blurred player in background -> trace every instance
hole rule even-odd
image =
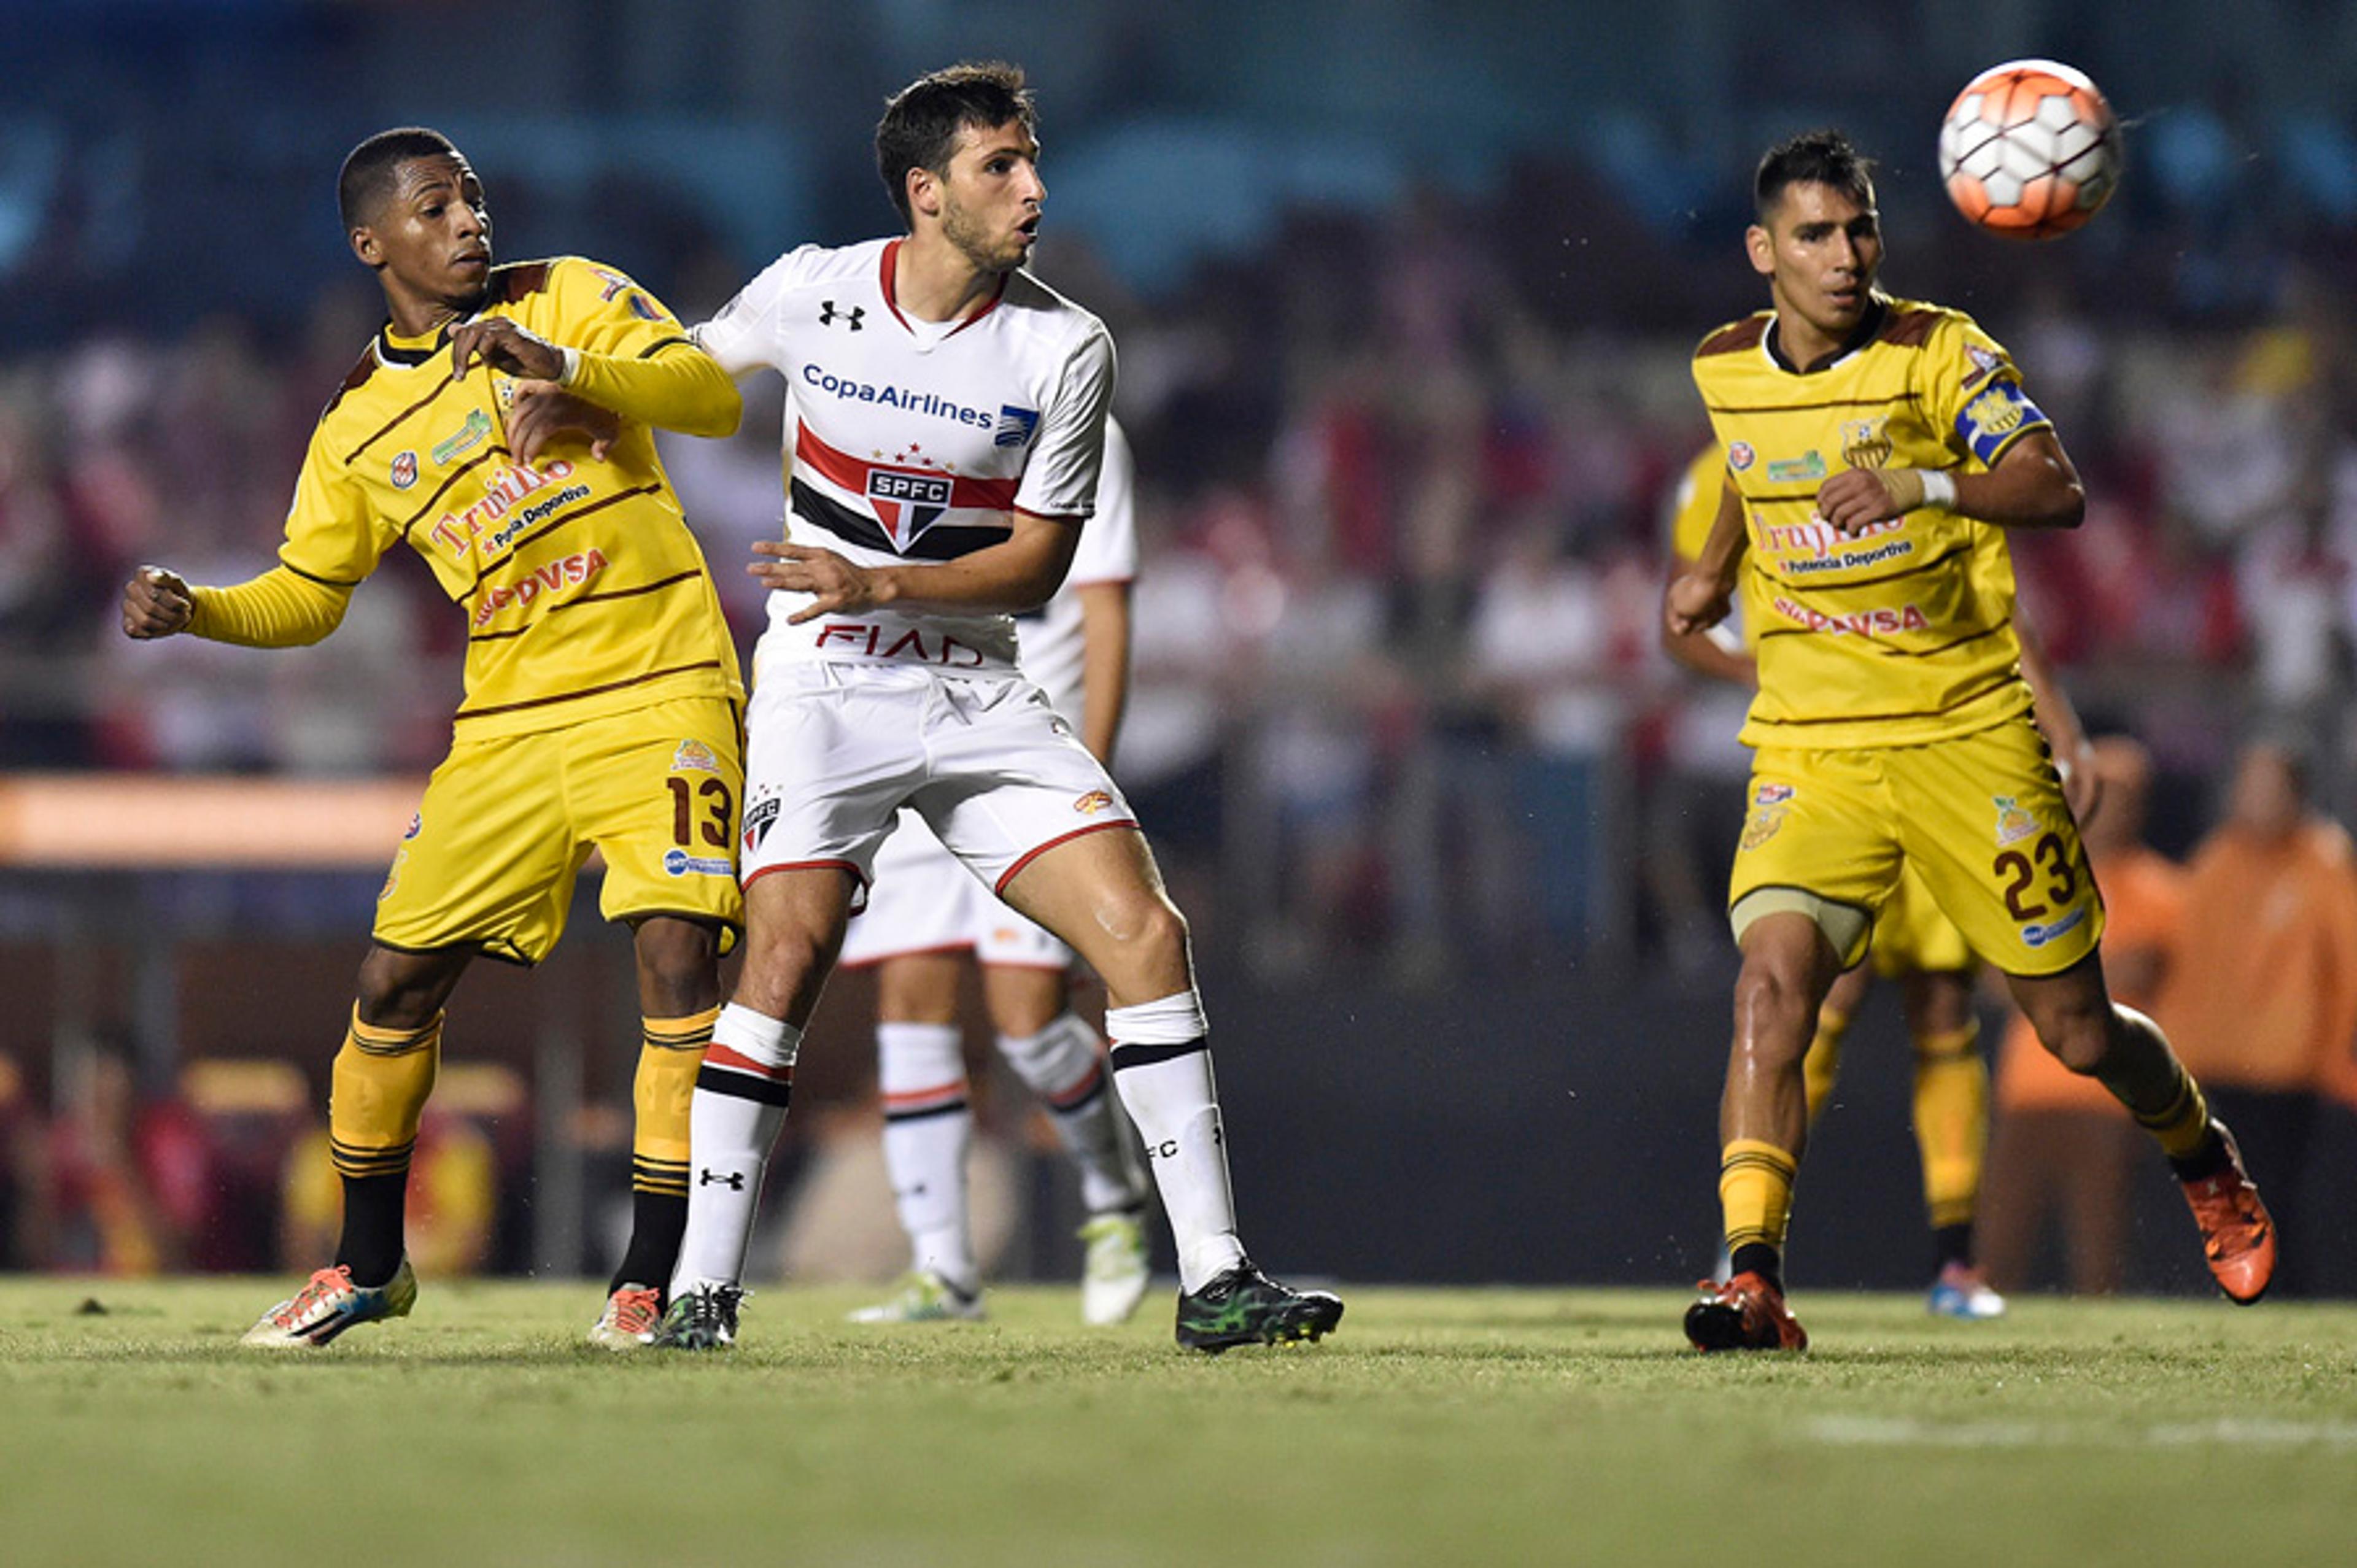
[[[915,811],[904,808],[877,857],[866,911],[849,924],[840,963],[877,969],[878,1079],[886,1119],[884,1150],[899,1219],[913,1248],[912,1274],[892,1299],[853,1314],[856,1322],[903,1322],[978,1318],[984,1315],[966,1200],[965,1160],[973,1131],[957,990],[966,957],[977,963],[1000,1054],[1046,1106],[1059,1140],[1079,1172],[1085,1220],[1082,1317],[1094,1326],[1127,1320],[1149,1283],[1143,1220],[1148,1185],[1109,1086],[1100,1036],[1071,1006],[1072,949],[997,900],[940,842]],[[1128,684],[1130,585],[1136,572],[1133,463],[1121,427],[1109,418],[1095,511],[1082,532],[1065,584],[1041,611],[1018,617],[1020,668],[1060,714],[1075,717],[1085,747],[1110,769]]]
[[[1927,1307],[1935,1314],[1969,1320],[2001,1316],[2005,1301],[1987,1283],[1975,1259],[1975,1227],[1988,1141],[1991,1076],[1980,1047],[1973,989],[1980,961],[1910,865],[1874,922],[1869,959],[1835,978],[1821,1006],[1804,1062],[1807,1121],[1813,1127],[1835,1087],[1846,1033],[1876,976],[1897,982],[1913,1051],[1911,1111],[1934,1252]],[[2074,817],[2085,819],[2099,784],[2077,712],[2031,636],[2017,604],[2014,628],[2020,641],[2021,672],[2035,696],[2035,718],[2053,750]],[[1673,578],[1693,569],[1717,514],[1727,466],[1725,449],[1714,443],[1695,458],[1681,484],[1673,520]],[[1749,622],[1732,615],[1728,621],[1697,635],[1662,631],[1665,651],[1689,670],[1757,689]]]
[[[2104,912],[2020,665],[2006,527],[2075,527],[2084,504],[2075,469],[2003,349],[1962,314],[1877,292],[1881,241],[1868,164],[1839,134],[1821,131],[1771,148],[1758,168],[1749,254],[1770,289],[1772,308],[1716,331],[1695,351],[1694,376],[1728,458],[1721,508],[1693,569],[1670,583],[1664,609],[1671,633],[1692,636],[1725,620],[1739,581],[1758,653],[1759,690],[1743,736],[1757,751],[1730,892],[1730,918],[1742,955],[1722,1117],[1721,1200],[1733,1274],[1688,1308],[1685,1333],[1701,1349],[1805,1348],[1808,1337],[1785,1305],[1781,1268],[1792,1190],[1808,1124],[1803,1058],[1834,977],[1864,958],[1874,922],[1910,863],[1975,951],[2000,969],[2043,1043],[2074,1070],[2095,1075],[2159,1142],[2185,1189],[2215,1279],[2234,1301],[2256,1301],[2274,1271],[2274,1230],[2231,1138],[2156,1025],[2109,997],[2099,954]]]
[[[952,853],[1009,905],[1071,944],[1105,983],[1116,1088],[1146,1143],[1178,1247],[1179,1343],[1200,1349],[1322,1337],[1342,1315],[1332,1294],[1294,1292],[1256,1269],[1240,1242],[1189,933],[1128,807],[1104,768],[1016,666],[1015,613],[1047,603],[1062,582],[1096,499],[1114,375],[1113,344],[1102,322],[1022,272],[1042,214],[1034,107],[1019,70],[994,64],[958,66],[919,80],[892,98],[876,132],[878,169],[908,231],[893,240],[790,252],[752,281],[696,338],[733,373],[776,369],[790,386],[788,541],[759,542],[755,574],[772,589],[770,626],[757,647],[743,854],[748,930],[745,969],[716,1029],[694,1097],[691,1215],[660,1345],[710,1349],[735,1340],[745,1253],[769,1155],[783,1122],[800,1040],[900,808],[912,807]]]
[[[635,1088],[634,1231],[592,1338],[622,1348],[650,1337],[686,1216],[687,1099],[720,1002],[716,961],[741,926],[733,854],[741,779],[739,666],[711,578],[655,455],[649,425],[714,436],[733,431],[742,406],[732,381],[653,297],[619,272],[576,257],[494,267],[484,189],[468,161],[439,133],[411,127],[373,135],[349,155],[339,179],[339,210],[354,253],[378,275],[390,317],[320,416],[301,472],[276,568],[232,587],[192,587],[167,570],[144,568],[124,592],[123,627],[135,639],[177,634],[270,649],[315,643],[337,628],[353,591],[397,542],[417,550],[468,622],[464,688],[448,757],[436,770],[383,888],[350,1026],[333,1067],[329,1137],[345,1201],[336,1258],[244,1336],[260,1348],[323,1346],[356,1325],[408,1313],[417,1291],[404,1237],[404,1193],[421,1112],[436,1074],[445,1001],[477,954],[532,965],[559,940],[580,868],[594,846],[607,860],[600,910],[632,928],[644,1034]]]
[[[2007,1289],[2028,1280],[2050,1210],[2059,1221],[2068,1284],[2079,1294],[2108,1294],[2120,1289],[2128,1232],[2130,1183],[2142,1142],[2122,1107],[2095,1080],[2071,1072],[2040,1045],[2029,1021],[2016,1014],[2002,1041],[1996,1079],[1997,1111],[1981,1226],[1982,1258],[1992,1282]],[[2093,742],[2091,765],[2102,779],[2097,803],[2082,819],[2087,854],[2105,903],[2104,964],[2113,993],[2124,1004],[2169,1018],[2158,1005],[2186,908],[2185,871],[2142,842],[2153,764],[2144,746],[2124,736],[2106,736]]]

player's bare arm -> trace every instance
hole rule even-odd
[[[1079,585],[1074,590],[1082,608],[1083,645],[1082,739],[1092,754],[1110,768],[1127,699],[1131,645],[1131,585],[1124,580]]]
[[[813,601],[788,619],[797,626],[828,614],[853,614],[888,605],[978,613],[1018,613],[1045,603],[1061,585],[1080,534],[1076,520],[1040,517],[1017,510],[1009,539],[947,563],[863,568],[833,551],[777,541],[756,541],[753,549],[763,558],[749,564],[747,571],[770,588],[813,595]]]
[[[2017,601],[2012,625],[2020,649],[2020,670],[2034,696],[2034,718],[2053,753],[2068,806],[2078,823],[2088,822],[2101,801],[2102,779],[2092,746],[2073,703],[2044,650],[2042,643]]]
[[[1675,662],[1697,674],[1750,689],[1758,688],[1757,658],[1744,650],[1739,641],[1723,623],[1705,630],[1681,634],[1672,630],[1666,614],[1659,636],[1663,651]],[[1697,563],[1682,555],[1674,558],[1669,583],[1695,571]]]
[[[194,615],[193,598],[188,585],[178,575],[161,567],[144,565],[125,585],[122,602],[122,620],[124,632],[131,639],[143,640],[165,638],[186,631]]]
[[[1852,468],[1829,478],[1816,498],[1819,516],[1846,536],[1871,524],[1893,520],[1926,503],[1928,490],[1945,481],[1954,491],[1947,508],[1958,514],[2001,526],[2034,528],[2073,528],[2084,518],[2084,491],[2074,466],[2051,431],[2039,430],[2018,439],[1986,473],[1967,473],[1946,470]]]
[[[1708,537],[1691,569],[1673,577],[1666,589],[1664,604],[1665,636],[1679,638],[1701,636],[1724,620],[1732,610],[1732,595],[1748,542],[1741,498],[1731,483],[1723,488],[1720,508]]]

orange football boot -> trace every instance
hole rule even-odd
[[[1759,1273],[1746,1270],[1721,1284],[1706,1280],[1697,1283],[1704,1295],[1686,1309],[1684,1329],[1690,1342],[1700,1350],[1806,1350],[1808,1334],[1787,1309],[1781,1292]]]
[[[2212,1273],[2223,1293],[2239,1305],[2256,1303],[2267,1289],[2275,1268],[2276,1246],[2273,1221],[2242,1160],[2235,1140],[2223,1123],[2214,1119],[2209,1124],[2222,1144],[2225,1165],[2213,1175],[2181,1185],[2201,1234],[2205,1257]]]

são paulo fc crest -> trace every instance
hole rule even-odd
[[[761,842],[779,817],[781,808],[780,800],[775,796],[768,796],[754,802],[743,814],[742,843],[745,853],[750,854],[758,849]]]
[[[866,493],[878,521],[898,550],[903,551],[950,507],[954,494],[953,480],[945,474],[915,473],[886,468],[871,468],[866,476]]]

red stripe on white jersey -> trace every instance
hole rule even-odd
[[[947,479],[951,485],[950,508],[1005,511],[1013,510],[1021,478],[985,478],[950,474],[918,464],[872,462],[844,453],[815,435],[805,421],[796,418],[795,461],[842,491],[866,500],[869,495],[869,476],[881,472],[934,480]]]

